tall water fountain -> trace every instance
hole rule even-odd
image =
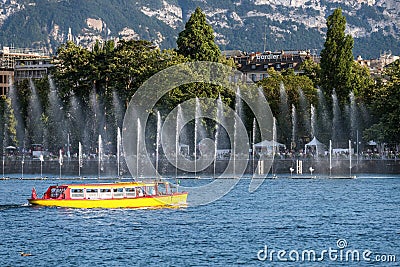
[[[49,121],[51,122],[50,129],[52,133],[48,138],[48,142],[43,144],[46,148],[50,148],[50,144],[52,143],[53,149],[57,147],[62,147],[65,142],[66,138],[68,138],[71,129],[73,129],[73,125],[71,125],[71,119],[72,115],[69,113],[65,114],[64,110],[55,85],[53,80],[50,76],[48,79],[50,87],[49,100],[49,112],[47,112],[49,117]],[[67,117],[67,120],[64,118]]]
[[[242,102],[240,89],[238,86],[236,91],[235,98],[235,111],[237,115],[237,116],[234,117],[234,135],[231,150],[231,152],[233,156],[233,177],[236,177],[236,165],[238,158],[237,152],[238,138],[238,120],[244,121],[242,119],[243,114],[242,109],[243,111]]]
[[[311,127],[311,138],[315,137],[316,135],[316,123],[317,119],[316,114],[316,109],[315,109],[314,105],[311,104],[311,109],[310,107],[311,115],[310,123]]]
[[[32,136],[30,136],[32,142],[37,143],[41,143],[43,142],[44,132],[44,126],[41,119],[43,111],[42,110],[41,103],[39,99],[36,87],[31,79],[29,81],[30,83],[31,95],[29,99],[29,105],[28,110],[29,108],[27,126]]]
[[[303,125],[305,132],[302,134],[311,134],[311,128],[310,113],[309,109],[310,105],[302,89],[300,87],[298,91],[299,93],[299,110],[297,118],[300,125]]]
[[[357,136],[358,124],[358,113],[357,104],[356,104],[354,92],[350,92],[350,96],[349,94],[350,100],[350,107],[349,111],[350,123],[350,136],[352,140],[356,140]]]
[[[223,125],[224,114],[223,113],[223,105],[222,100],[220,95],[217,100],[217,108],[215,129],[214,146],[214,161],[213,176],[216,177],[216,167],[218,155],[218,147],[221,129],[220,130],[220,125]]]
[[[156,162],[155,164],[156,176],[159,176],[159,150],[160,146],[161,124],[162,124],[161,120],[161,116],[159,111],[157,111],[157,122],[156,139]]]
[[[98,176],[99,180],[101,176],[101,171],[103,171],[103,158],[104,154],[103,149],[103,144],[102,137],[100,134],[98,137]]]
[[[178,158],[180,154],[180,136],[181,130],[183,127],[183,121],[184,121],[182,109],[180,103],[178,106],[176,122],[175,137],[175,177],[178,177]]]
[[[194,135],[194,172],[195,178],[197,175],[197,153],[198,135],[198,128],[200,123],[200,115],[201,109],[200,111],[200,106],[198,98],[196,98],[195,112],[195,116]]]
[[[255,170],[255,151],[255,143],[256,137],[257,123],[256,118],[253,119],[252,132],[252,143],[251,147],[252,151],[252,172],[256,171]]]
[[[117,153],[117,176],[119,177],[123,176],[122,175],[120,168],[121,156],[122,152],[121,145],[122,147],[122,142],[121,131],[119,127],[117,129]]]
[[[321,89],[317,88],[318,104],[318,108],[316,111],[316,121],[314,125],[317,125],[314,129],[318,134],[320,138],[323,136],[325,140],[333,139],[331,135],[332,131],[332,125],[331,118],[329,114],[325,97]]]
[[[292,104],[292,130],[291,149],[294,149],[296,146],[296,142],[297,124],[297,115],[296,108],[294,104]]]
[[[290,127],[290,124],[286,122],[291,116],[288,105],[288,97],[283,83],[281,83],[280,86],[280,91],[279,89],[280,94],[279,115],[277,119],[279,125],[280,131],[284,139],[288,138],[289,140],[291,131]],[[287,140],[284,140],[285,143],[287,143]]]
[[[333,91],[332,96],[332,112],[333,116],[332,123],[332,137],[334,144],[336,141],[336,146],[338,146],[338,143],[343,132],[341,121],[341,113],[338,101],[337,96],[335,91]]]

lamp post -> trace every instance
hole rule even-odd
[[[4,150],[4,146],[3,148],[3,159],[2,166],[3,180],[5,177],[5,161]]]
[[[61,174],[63,162],[62,148],[61,150],[60,148],[59,153],[59,162],[60,174],[59,178],[61,179]]]
[[[68,163],[70,160],[70,133],[67,133],[67,153]]]
[[[22,164],[21,175],[21,179],[23,179],[24,171],[24,156],[21,163]]]
[[[356,142],[357,140],[357,144],[356,146],[357,148],[356,147],[357,153],[357,166],[359,162],[359,132],[357,129]]]
[[[39,158],[40,158],[40,168],[41,176],[40,176],[42,180],[43,177],[42,172],[43,174],[42,170],[42,166],[44,159],[44,157],[42,153]]]
[[[3,143],[3,147],[2,154],[3,152],[2,158],[3,162],[2,160],[2,166],[3,180],[5,177],[5,149],[7,142],[7,131],[8,125],[6,122],[4,125]]]

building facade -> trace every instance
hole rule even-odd
[[[48,73],[49,68],[52,66],[50,56],[41,52],[41,51],[29,49],[22,49],[16,48],[4,47],[0,52],[0,94],[5,95],[9,92],[12,85],[21,81],[25,79],[39,79],[45,77]]]
[[[281,71],[289,69],[293,69],[296,74],[303,72],[299,68],[302,62],[303,62],[307,59],[311,58],[315,61],[319,60],[316,56],[312,56],[309,51],[302,51],[294,50],[286,51],[282,50],[273,52],[269,51],[252,53],[246,53],[236,50],[226,51],[221,52],[228,58],[232,58],[237,65],[238,69],[243,73],[242,79],[244,80],[256,82],[268,77],[268,70],[272,68],[277,71]]]
[[[361,66],[364,66],[368,68],[372,76],[380,76],[387,66],[391,64],[400,58],[399,56],[391,55],[393,54],[389,51],[390,52],[385,52],[381,54],[379,58],[373,59],[364,59],[359,55],[356,60]]]
[[[1,70],[0,71],[0,95],[7,95],[8,91],[9,93],[10,85],[14,79],[14,71],[12,70],[3,69]]]

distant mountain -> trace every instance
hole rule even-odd
[[[361,55],[365,58],[377,58],[380,53],[391,50],[393,54],[400,55],[400,0],[232,0],[221,0],[217,1],[203,0],[115,0],[111,1],[95,0],[2,0],[0,4],[0,45],[5,46],[44,48],[53,53],[60,43],[72,38],[79,44],[90,47],[96,40],[130,38],[140,38],[150,40],[163,48],[175,47],[177,35],[184,27],[185,22],[197,6],[201,7],[206,14],[209,22],[213,27],[216,35],[216,41],[222,49],[237,49],[245,51],[255,51],[270,50],[309,49],[318,53],[322,49],[326,30],[326,19],[336,7],[341,7],[347,19],[347,31],[355,38],[354,56]]]

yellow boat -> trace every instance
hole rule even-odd
[[[187,192],[173,192],[171,186],[168,182],[160,182],[132,182],[110,183],[76,184],[54,185],[49,187],[42,198],[38,198],[35,188],[32,189],[32,196],[28,200],[30,204],[42,206],[51,206],[75,208],[146,208],[169,207],[181,207],[187,205]]]

